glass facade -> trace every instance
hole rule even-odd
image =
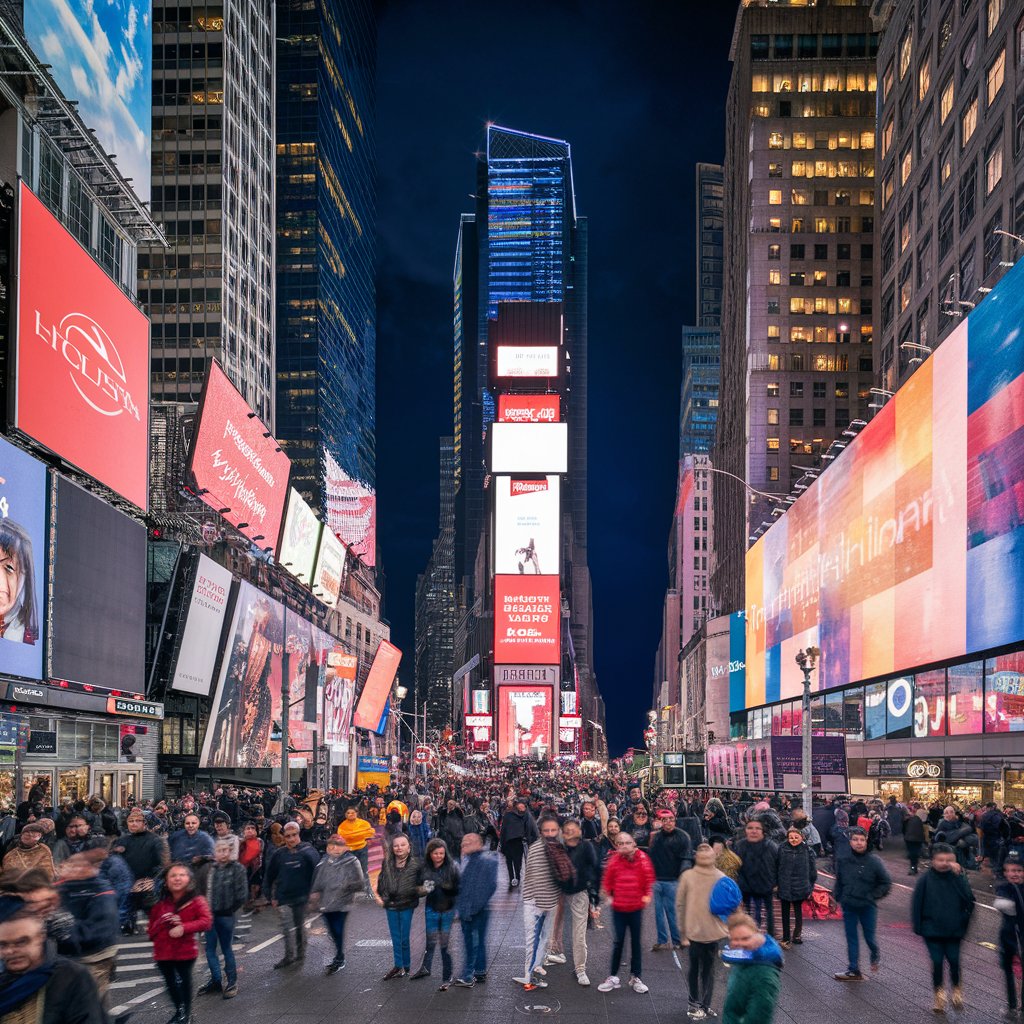
[[[683,327],[683,379],[681,395],[680,458],[688,454],[710,454],[714,442],[719,396],[720,372],[720,334],[718,329]]]

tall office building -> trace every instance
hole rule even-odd
[[[716,559],[714,578],[718,608],[741,608],[744,555],[751,534],[771,520],[774,503],[754,492],[786,495],[807,470],[817,471],[832,442],[860,425],[867,414],[872,384],[876,39],[870,21],[868,0],[776,3],[745,0],[738,13],[730,56],[733,66],[727,104],[721,402],[714,465],[744,480],[752,491],[722,475],[715,475]]]
[[[325,521],[371,565],[375,508],[375,249],[376,181],[374,119],[376,48],[376,20],[371,0],[277,0],[276,134],[277,168],[277,406],[276,435],[293,462],[292,484],[323,514]]]
[[[152,211],[172,246],[139,250],[139,296],[152,318],[152,398],[154,402],[198,402],[210,358],[217,358],[252,408],[271,426],[274,419],[274,69],[274,12],[271,0],[227,0],[213,8],[155,4],[153,10],[153,80]]]
[[[457,728],[461,704],[457,704],[453,686],[456,603],[455,584],[455,457],[453,437],[442,437],[440,443],[440,495],[438,531],[426,569],[417,579],[415,615],[415,685],[420,708],[425,712],[428,737],[447,728]]]
[[[931,5],[902,0],[876,0],[872,13],[880,35],[878,61],[880,83],[876,209],[881,231],[875,283],[880,325],[875,341],[882,392],[896,390],[1024,252],[1024,106],[1019,97],[1024,78],[1021,46],[1024,3],[1002,0],[973,4]]]
[[[715,327],[721,323],[723,278],[724,215],[724,168],[720,165],[701,162],[696,165],[696,246],[697,268],[696,323],[702,327]]]
[[[714,444],[719,400],[720,372],[720,333],[717,327],[682,327],[683,376],[680,405],[679,458],[687,454],[710,454]]]

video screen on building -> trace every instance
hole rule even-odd
[[[200,498],[261,549],[274,555],[277,549],[288,491],[290,462],[261,420],[254,413],[217,362],[212,361],[203,394],[191,452],[191,469]]]
[[[496,665],[508,664],[559,665],[561,660],[560,640],[561,632],[560,576],[537,576],[499,575],[494,577],[494,661]]]
[[[345,548],[329,529],[325,527],[321,532],[320,543],[311,587],[315,596],[330,607],[335,607],[339,598],[345,564]]]
[[[373,567],[376,563],[377,496],[373,487],[350,476],[324,448],[325,481],[324,488],[324,501],[326,525],[365,566]]]
[[[498,756],[502,758],[517,757],[539,760],[551,757],[555,744],[554,733],[553,690],[547,686],[512,685],[498,687]]]
[[[6,440],[0,437],[0,623],[0,674],[38,680],[42,678],[44,644],[42,631],[47,607],[45,580],[47,541],[47,518],[46,513],[47,475],[45,466]]]
[[[336,643],[328,657],[325,679],[324,708],[324,743],[329,746],[340,748],[348,744],[350,727],[354,708],[354,695],[358,666],[358,656],[346,653],[341,643]]]
[[[54,539],[52,543],[51,629],[49,677],[135,693],[145,686],[145,642],[147,597],[146,528],[105,502],[62,477],[57,477],[53,491]]]
[[[307,586],[312,582],[321,530],[321,524],[313,510],[296,489],[290,488],[278,559],[281,565]]]
[[[26,0],[24,7],[24,30],[26,39],[41,62],[49,65],[49,72],[64,95],[75,103],[86,126],[94,131],[104,152],[113,155],[118,169],[142,201],[149,202],[151,191],[152,35],[152,0]]]
[[[494,477],[495,499],[495,524],[494,553],[495,573],[506,575],[556,575],[560,573],[560,477],[553,475],[526,477],[500,476]]]
[[[203,554],[199,554],[190,598],[183,616],[184,625],[170,689],[206,697],[210,692],[217,655],[219,651],[232,580],[231,572]]]
[[[1024,641],[1024,330],[1024,260],[1008,272],[989,296],[959,325],[792,507],[746,554],[747,665],[745,700],[749,707],[800,694],[803,676],[793,660],[798,650],[813,645],[822,650],[813,685],[821,690]]]
[[[357,728],[376,732],[389,699],[392,685],[397,674],[402,656],[401,650],[386,640],[381,640],[358,701],[353,719],[353,725]]]
[[[22,182],[19,194],[17,333],[15,364],[15,428],[144,510],[148,507],[149,375],[149,320]]]
[[[558,394],[499,394],[498,399],[498,422],[507,423],[556,423],[561,421],[561,400]]]
[[[496,347],[496,375],[498,379],[515,379],[558,378],[559,372],[560,350],[558,346],[501,344]]]
[[[491,455],[490,469],[494,473],[530,473],[563,474],[567,472],[568,450],[568,424],[560,423],[520,424],[494,422],[490,425]]]

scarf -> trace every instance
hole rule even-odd
[[[55,958],[51,957],[39,966],[22,974],[16,975],[8,973],[0,977],[0,1016],[5,1016],[41,990],[50,981],[56,966]]]

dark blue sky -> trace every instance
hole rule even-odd
[[[593,575],[596,673],[606,704],[612,753],[642,742],[667,575],[667,542],[675,489],[680,375],[680,329],[694,314],[694,164],[721,161],[734,3],[687,0],[622,3],[539,0],[511,3],[393,0],[381,6],[378,65],[378,364],[377,465],[380,544],[394,641],[407,653],[402,678],[411,686],[415,582],[436,534],[438,491],[437,438],[452,430],[452,269],[459,214],[472,209],[475,157],[487,121],[568,140],[572,145],[577,211],[589,218],[590,567]]]

